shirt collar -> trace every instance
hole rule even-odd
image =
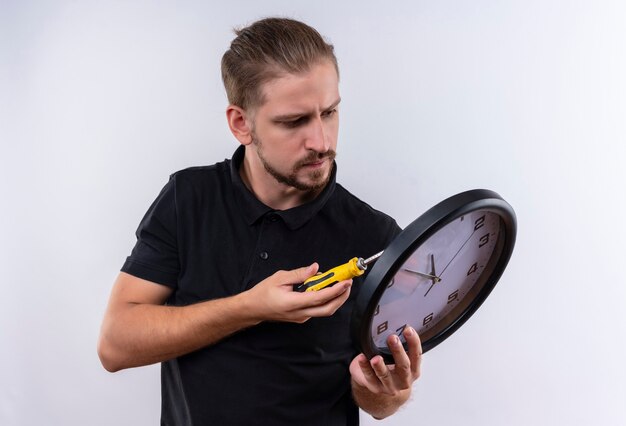
[[[281,218],[292,231],[302,226],[315,216],[318,211],[322,209],[334,191],[336,183],[336,175],[337,167],[334,162],[329,181],[325,188],[314,200],[299,206],[285,210],[274,210],[264,204],[254,196],[254,195],[244,184],[239,173],[239,169],[243,161],[245,153],[245,146],[239,146],[233,155],[230,165],[230,174],[234,189],[235,196],[247,223],[251,225],[264,216],[271,213]]]

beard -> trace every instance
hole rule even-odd
[[[332,174],[330,170],[325,176],[325,170],[312,170],[308,175],[310,182],[304,182],[298,179],[298,172],[309,164],[325,160],[332,162],[336,156],[336,152],[333,149],[323,153],[312,152],[303,159],[298,161],[292,168],[288,174],[283,173],[278,170],[263,156],[262,141],[252,132],[252,141],[257,149],[257,154],[266,171],[280,183],[305,192],[315,192],[324,188],[328,183]]]

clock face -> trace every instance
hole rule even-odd
[[[371,336],[374,343],[379,349],[387,349],[386,339],[391,334],[398,334],[402,337],[401,331],[408,325],[414,328],[423,340],[427,340],[449,325],[449,321],[467,309],[469,303],[480,290],[485,281],[479,279],[490,263],[500,234],[500,218],[498,214],[487,211],[479,210],[464,215],[445,225],[418,247],[400,266],[390,280],[376,308],[371,325]]]
[[[393,333],[404,339],[402,333],[405,327],[411,326],[419,333],[424,353],[438,345],[464,324],[486,299],[504,271],[512,253],[516,236],[516,218],[513,209],[496,192],[478,189],[464,192],[448,198],[430,209],[414,221],[394,239],[374,265],[361,287],[353,310],[351,328],[353,337],[362,352],[370,358],[380,354],[387,363],[393,363],[393,358],[387,346],[387,338]]]

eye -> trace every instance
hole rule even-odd
[[[287,121],[283,121],[282,123],[285,127],[290,128],[296,128],[304,124],[308,121],[308,117],[304,116],[306,117],[301,117],[294,120]]]
[[[337,109],[335,107],[334,109],[326,111],[325,110],[322,114],[323,117],[327,118],[331,117],[337,113]]]

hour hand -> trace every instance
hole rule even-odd
[[[425,298],[434,286],[437,283],[441,281],[441,278],[437,276],[436,275],[434,260],[434,255],[430,253],[431,273],[433,277],[432,281],[433,281],[431,285],[425,294],[424,296]]]
[[[430,274],[431,273],[434,276],[436,276],[435,266],[434,259],[434,255],[432,254],[430,254],[431,270]],[[440,279],[439,280],[440,282]]]

